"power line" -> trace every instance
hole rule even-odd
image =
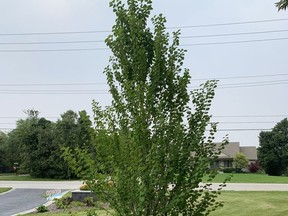
[[[19,117],[21,116],[15,117],[7,116],[9,117],[5,116],[0,116],[0,119],[18,119],[27,118],[27,116]],[[58,117],[51,117],[47,116],[49,117],[43,117],[46,118],[60,118]]]
[[[22,86],[83,86],[81,85],[86,86],[93,85],[91,86],[98,85],[107,85],[107,83],[102,83],[96,82],[98,83],[21,83],[17,84],[13,83],[5,84],[0,84],[0,88],[1,86],[5,87]],[[288,76],[288,73],[282,73],[280,74],[266,74],[256,75],[240,76],[222,77],[217,77],[203,78],[193,79],[192,77],[192,81],[211,80],[217,80],[232,79],[236,79],[255,78],[271,77],[278,76]]]
[[[18,50],[0,50],[0,52],[6,52],[4,53],[15,52],[65,52],[82,51],[96,51],[109,50],[109,48],[74,48],[72,49],[38,49],[34,50],[32,49],[24,50],[26,49]]]
[[[217,37],[232,36],[247,35],[258,34],[275,33],[283,32],[287,32],[288,30],[269,30],[271,31],[267,30],[269,31],[265,31],[249,32],[232,33],[217,34],[205,35],[200,35],[184,36],[180,36],[180,38],[195,38],[212,37]]]
[[[32,83],[30,84],[0,84],[0,86],[70,86],[87,85],[107,85],[107,83]]]
[[[229,86],[240,85],[244,85],[257,84],[261,84],[272,83],[287,82],[288,82],[288,80],[274,80],[270,81],[267,81],[253,82],[237,83],[228,84],[218,85],[222,87],[225,86]]]
[[[273,85],[284,84],[288,84],[288,80],[273,80],[271,81],[252,82],[240,83],[236,83],[226,84],[218,85],[219,88],[228,88],[232,87],[236,88],[241,87],[260,86],[267,85]]]
[[[288,84],[288,82],[280,82],[282,83],[278,82],[280,83],[273,83],[257,84],[245,85],[233,86],[229,86],[219,87],[216,89],[222,89],[237,88],[242,88],[253,87],[268,86],[272,86],[279,85]]]
[[[217,122],[220,124],[274,124],[278,123],[274,121],[274,122],[269,121],[268,123],[268,121],[264,122],[265,121],[259,122],[254,122],[248,121],[250,122],[246,121],[246,122],[241,121],[243,122],[232,121],[234,122],[230,121],[232,122]]]
[[[72,89],[68,90],[66,89],[62,90],[57,89],[59,90],[51,89],[52,90],[44,89],[46,90],[40,89],[22,89],[18,90],[12,89],[6,90],[0,89],[0,94],[46,94],[57,95],[64,94],[62,95],[69,94],[73,94],[77,95],[84,94],[110,94],[109,90],[97,89],[85,89],[87,90],[79,89]],[[220,85],[215,89],[236,88],[251,87],[262,86],[273,85],[273,86],[281,84],[288,84],[288,80],[271,80],[273,81],[255,82],[240,83],[226,84]],[[198,87],[200,86],[195,86],[193,87],[189,87],[188,89],[192,90],[200,88]]]
[[[0,45],[26,45],[30,44],[28,45],[39,44],[73,44],[78,43],[76,44],[81,43],[95,43],[104,42],[104,40],[89,40],[91,41],[86,40],[82,40],[80,41],[48,41],[32,42],[0,42]]]
[[[0,122],[1,125],[15,125],[15,123],[2,123]]]
[[[210,27],[223,26],[234,25],[251,24],[259,23],[274,22],[283,21],[287,21],[288,19],[282,18],[284,19],[278,19],[262,20],[247,21],[239,22],[222,23],[208,24],[197,25],[183,26],[167,27],[167,29],[175,29],[182,28],[180,29],[187,28],[195,28]]]
[[[277,114],[277,115],[275,114],[274,116],[273,114],[271,115],[267,114],[269,115],[214,115],[211,117],[220,118],[257,118],[261,117],[259,118],[265,117],[263,118],[270,117],[288,117],[288,114],[284,115]]]
[[[234,44],[250,43],[259,42],[263,42],[274,41],[287,40],[288,38],[272,38],[268,39],[262,39],[248,40],[234,41],[218,42],[213,42],[201,43],[187,44],[179,45],[182,46],[200,46],[213,45],[217,45]]]
[[[223,23],[205,24],[196,25],[182,26],[175,26],[167,27],[167,29],[177,29],[196,28],[209,27],[224,26],[235,25],[250,24],[263,23],[272,22],[287,21],[288,19],[282,18],[284,19],[277,19],[257,20],[252,21],[234,22]],[[72,31],[52,32],[34,32],[14,33],[0,33],[0,36],[15,36],[34,35],[52,35],[71,34],[82,34],[101,33],[109,33],[112,31],[108,30],[92,30],[88,31]]]
[[[192,77],[192,81],[195,80],[216,80],[231,79],[238,79],[253,78],[267,77],[282,76],[288,76],[288,74],[264,74],[260,75],[253,75],[241,76],[223,77],[213,78],[209,78],[193,79]],[[0,85],[1,87],[1,83]]]
[[[234,122],[230,121],[232,122],[217,122],[220,124],[274,124],[278,123],[274,121],[275,122],[268,121],[270,122],[265,121],[267,122],[261,121],[263,122],[250,122],[252,121],[247,122],[246,120],[246,122],[240,121],[242,122],[236,121],[237,122],[233,121]],[[6,123],[0,122],[1,125],[13,125],[16,123]],[[22,117],[18,119],[25,118],[26,118],[26,117]],[[50,117],[43,117],[46,118],[52,118]],[[56,118],[58,117],[53,117]]]
[[[79,48],[59,49],[18,49],[0,50],[0,52],[4,53],[21,52],[65,52],[84,51],[100,51],[109,50],[111,49],[107,48],[101,47],[103,48]],[[190,46],[198,46],[215,45],[240,44],[244,43],[263,42],[274,41],[287,40],[288,38],[272,38],[268,39],[264,39],[248,40],[235,41],[217,42],[200,43],[190,44],[185,44],[179,45],[183,47]]]
[[[268,131],[273,130],[271,128],[265,129],[251,128],[247,129],[249,128],[240,128],[236,129],[217,129],[217,131]]]
[[[267,114],[265,115],[212,115],[213,118],[257,118],[276,117],[288,117],[288,114]],[[27,118],[27,116],[0,116],[0,119],[16,119]],[[60,117],[46,116],[42,116],[45,118],[52,118],[56,119]],[[252,122],[256,123],[255,121]],[[251,123],[250,121],[249,123]],[[263,123],[262,121],[261,123]],[[272,121],[271,123],[273,123]]]
[[[0,92],[0,94],[4,94],[17,95],[94,95],[111,94],[107,91],[108,92],[25,92],[21,91],[17,92],[12,92],[6,91],[4,92]]]
[[[216,90],[218,89],[235,88],[252,87],[265,86],[270,85],[274,86],[277,85],[288,84],[288,80],[273,80],[275,81],[271,81],[253,82],[240,83],[226,84],[218,85],[216,89]],[[192,86],[188,88],[191,90],[198,89],[199,89],[199,86]]]
[[[103,43],[106,41],[102,40],[79,40],[75,41],[50,41],[30,42],[0,42],[0,45],[32,45],[51,44],[72,44],[91,43]],[[219,34],[203,35],[182,36],[179,37],[181,38],[197,38],[212,37],[216,37],[244,35],[263,34],[272,33],[287,32],[288,30],[283,29],[281,30],[274,30],[264,31],[250,32],[230,33]]]

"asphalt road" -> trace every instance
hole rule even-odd
[[[26,189],[65,189],[70,190],[75,189],[79,189],[79,188],[82,184],[82,182],[80,181],[0,181],[0,187],[8,187]]]
[[[223,190],[242,191],[288,191],[288,184],[275,184],[257,183],[227,183],[227,186],[223,188]],[[214,183],[212,186],[213,189],[217,189],[219,185]]]

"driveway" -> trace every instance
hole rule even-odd
[[[0,215],[3,216],[9,216],[20,213],[21,212],[29,210],[41,205],[47,202],[46,198],[45,198],[41,196],[46,190],[42,189],[15,189],[10,192],[0,195]]]
[[[60,190],[63,192],[68,190],[79,189],[82,183],[79,181],[0,181],[0,187],[12,187],[13,189],[12,191],[0,195],[0,216],[7,216],[16,215],[22,212],[33,209],[45,203],[47,203],[47,199],[42,196],[47,190],[54,190],[52,189]]]

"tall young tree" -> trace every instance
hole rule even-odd
[[[213,142],[213,138],[216,131],[216,125],[210,123],[209,109],[213,98],[216,81],[208,81],[199,88],[190,93],[187,89],[190,82],[189,69],[182,69],[185,50],[179,48],[179,31],[173,33],[172,40],[165,30],[166,18],[162,15],[152,17],[153,31],[148,26],[152,5],[152,0],[128,0],[126,4],[119,0],[113,0],[109,3],[116,15],[116,20],[111,35],[105,40],[113,54],[110,60],[110,65],[106,67],[105,72],[113,99],[111,107],[103,110],[95,102],[93,107],[95,115],[95,138],[96,160],[93,161],[91,156],[88,152],[78,151],[77,157],[69,157],[75,169],[81,170],[82,177],[89,179],[88,184],[93,185],[98,197],[110,203],[117,215],[207,215],[221,204],[214,200],[221,188],[217,191],[208,190],[210,184],[200,184],[204,176],[208,175],[210,180],[215,177],[216,172],[208,168],[216,158],[220,151]],[[209,136],[205,136],[207,130],[211,131]]]
[[[286,10],[286,9],[288,6],[288,0],[280,0],[280,1],[276,3],[276,7],[277,7],[279,11],[282,10]]]

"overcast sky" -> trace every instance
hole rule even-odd
[[[190,69],[192,78],[191,88],[197,86],[207,78],[216,78],[220,80],[211,111],[214,121],[219,122],[219,132],[215,141],[221,141],[221,137],[228,133],[231,141],[239,141],[242,146],[258,146],[258,136],[261,129],[270,129],[279,121],[288,116],[288,63],[287,59],[288,41],[288,11],[278,12],[274,5],[275,0],[243,0],[233,1],[229,0],[207,1],[179,0],[155,0],[153,14],[163,13],[167,18],[167,27],[178,27],[169,30],[181,29],[182,34],[181,43],[187,50],[184,66]],[[93,99],[99,101],[101,105],[108,105],[110,101],[103,69],[107,65],[110,53],[103,42],[113,24],[115,18],[106,0],[0,0],[0,102],[0,130],[8,130],[14,128],[16,120],[25,116],[23,110],[34,108],[40,112],[40,116],[56,121],[61,114],[70,109],[77,111],[85,109],[91,114],[91,103]],[[76,44],[75,41],[89,41]]]

